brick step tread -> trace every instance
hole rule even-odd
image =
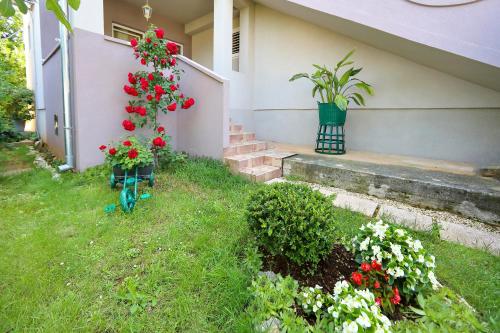
[[[256,133],[252,132],[248,132],[243,131],[239,132],[230,132],[230,136],[233,135],[252,135]]]
[[[284,158],[295,155],[295,153],[287,152],[276,151],[271,149],[266,149],[268,150],[263,150],[249,153],[243,154],[234,155],[225,157],[225,160],[227,160],[242,161],[260,157],[261,157]]]
[[[239,173],[243,173],[257,176],[260,175],[270,172],[278,170],[281,170],[281,168],[273,166],[265,165],[262,165],[253,167],[246,168],[242,168]]]
[[[265,141],[255,140],[250,140],[252,141],[248,141],[237,143],[233,143],[228,146],[228,148],[235,147],[239,147],[248,145],[259,144],[263,144],[267,143]]]

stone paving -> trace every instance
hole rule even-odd
[[[305,184],[327,196],[334,194],[333,205],[342,208],[346,208],[373,218],[387,218],[391,220],[395,223],[404,225],[412,229],[424,231],[430,231],[436,223],[440,229],[440,239],[459,243],[468,247],[478,248],[483,249],[495,255],[500,255],[500,230],[495,227],[447,212],[441,212],[418,208],[395,201],[386,199],[377,198],[362,194],[349,192],[342,189],[310,183],[294,181],[290,181],[283,178],[277,178],[265,183],[268,184],[279,182],[289,182]]]

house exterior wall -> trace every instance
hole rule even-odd
[[[313,145],[317,128],[317,114],[315,102],[311,96],[311,84],[305,80],[289,83],[288,79],[295,73],[312,71],[312,63],[324,64],[332,66],[351,49],[357,49],[354,58],[357,65],[363,67],[360,77],[374,86],[376,96],[367,98],[367,108],[352,107],[348,110],[347,131],[347,149],[370,151],[481,164],[496,163],[500,161],[500,93],[421,65],[390,53],[372,47],[315,25],[278,12],[257,4],[255,15],[255,31],[253,96],[254,124],[258,139],[298,144]]]
[[[122,128],[122,120],[129,118],[124,109],[131,97],[124,93],[122,88],[127,82],[127,73],[145,69],[135,58],[131,47],[118,40],[76,28],[73,40],[73,77],[72,81],[75,129],[76,166],[79,171],[104,162],[104,155],[97,149],[100,145],[118,141],[130,134]],[[206,156],[218,159],[222,158],[224,145],[228,145],[229,116],[228,101],[228,83],[210,71],[184,57],[179,57],[179,67],[185,71],[180,81],[181,92],[196,99],[196,104],[186,111],[179,107],[177,112],[159,113],[159,121],[166,129],[167,134],[171,136],[173,149],[187,152],[193,155]],[[150,129],[135,129],[134,134],[146,133],[150,135]]]
[[[153,12],[153,14],[149,22],[147,22],[142,14],[142,8],[134,6],[122,0],[104,0],[104,34],[112,37],[112,22],[116,23],[145,32],[148,28],[149,24],[152,24],[161,27],[165,30],[165,38],[184,45],[184,55],[191,59],[191,36],[184,33],[184,25],[175,22],[163,16]]]

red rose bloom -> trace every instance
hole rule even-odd
[[[105,150],[107,147],[105,145],[101,145],[99,148],[101,151]]]
[[[125,107],[126,112],[129,113],[133,113],[135,111],[133,106],[129,105]]]
[[[177,105],[174,101],[173,103],[167,106],[167,110],[170,111],[175,111],[177,107]]]
[[[138,153],[136,149],[132,149],[128,151],[128,157],[131,159],[135,159],[138,155]]]
[[[379,281],[375,281],[374,286],[375,289],[379,289],[380,288],[380,284]]]
[[[171,66],[175,66],[176,64],[176,60],[177,59],[173,58],[169,60],[169,63]]]
[[[169,53],[173,55],[177,54],[178,52],[178,46],[177,44],[172,42],[168,42],[166,45],[168,52]]]
[[[400,295],[394,295],[394,296],[390,298],[391,303],[395,305],[399,304],[401,300],[401,299]]]
[[[122,123],[123,126],[125,130],[130,131],[131,131],[135,130],[135,124],[129,120],[124,120]]]
[[[151,101],[153,98],[154,97],[150,94],[149,93],[146,97],[148,101]]]
[[[153,139],[153,145],[160,147],[163,147],[165,144],[164,140],[160,137],[155,137],[157,138]]]
[[[352,281],[357,285],[360,286],[362,283],[362,275],[358,272],[353,272],[351,276]]]
[[[142,106],[140,106],[136,108],[135,112],[141,116],[145,116],[147,112],[146,108]]]
[[[123,145],[129,147],[132,145],[131,141],[127,140],[123,142]]]
[[[379,297],[378,296],[375,300],[376,303],[380,306],[382,302],[381,298]]]
[[[163,126],[159,126],[157,129],[158,132],[161,133],[165,131],[165,128]]]
[[[109,150],[109,154],[113,156],[117,153],[117,150],[114,148],[110,148]]]
[[[146,43],[151,43],[151,39],[149,37],[147,38],[146,39]]]
[[[128,94],[134,96],[138,96],[138,93],[136,89],[127,85],[124,86],[124,91]]]
[[[172,73],[169,77],[169,81],[173,81],[174,80],[174,76]]]
[[[379,271],[382,269],[382,265],[375,260],[373,260],[371,264],[371,266],[374,270]]]
[[[128,80],[130,84],[134,84],[136,83],[136,79],[134,75],[132,73],[128,73]]]
[[[154,75],[151,73],[148,74],[148,79],[149,81],[153,81],[154,79]]]
[[[361,267],[362,271],[367,272],[369,272],[371,269],[371,267],[369,263],[363,262],[361,265]]]
[[[195,102],[193,98],[190,98],[188,99],[183,103],[182,108],[185,109],[189,109],[193,104],[194,106]]]
[[[130,43],[132,47],[136,47],[138,44],[137,40],[134,38],[130,40]]]
[[[170,85],[170,87],[169,87],[172,92],[176,91],[177,89],[178,88],[174,85]]]
[[[160,28],[158,28],[154,30],[155,33],[157,38],[162,39],[164,36],[164,30]]]
[[[149,83],[145,78],[141,78],[140,80],[141,88],[143,91],[147,91],[149,88]]]
[[[164,89],[159,85],[155,85],[154,89],[156,93],[156,94],[160,94],[160,95],[165,93]]]
[[[141,60],[141,64],[144,65],[148,64],[147,63],[145,59],[143,57]]]
[[[167,61],[167,60],[163,58],[161,59],[160,60],[160,61],[162,65],[166,65]]]
[[[155,97],[155,98],[158,103],[161,99],[162,94],[161,96],[161,94],[156,94]]]

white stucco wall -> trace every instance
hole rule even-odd
[[[500,93],[418,64],[388,52],[367,45],[315,25],[258,5],[255,11],[255,28],[253,104],[256,134],[259,139],[312,145],[315,138],[317,119],[315,102],[311,97],[311,84],[305,80],[289,83],[288,79],[297,72],[311,72],[313,63],[324,64],[332,66],[351,49],[357,49],[354,59],[357,65],[363,67],[360,78],[373,84],[377,96],[367,98],[366,111],[353,106],[348,117],[348,149],[364,150],[467,162],[480,164],[500,162]]]
[[[213,69],[213,29],[211,28],[199,32],[192,36],[192,60],[210,69]]]

